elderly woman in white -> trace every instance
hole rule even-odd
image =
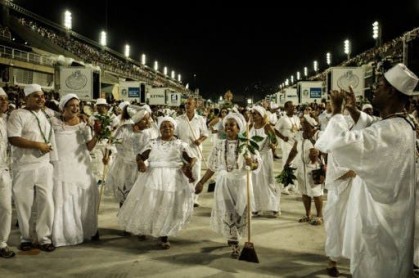
[[[120,225],[127,231],[134,234],[149,235],[160,238],[160,244],[162,249],[167,249],[171,247],[167,237],[177,235],[187,224],[192,216],[193,208],[193,179],[191,174],[192,168],[196,160],[192,155],[188,145],[174,136],[174,132],[176,127],[176,121],[172,118],[167,116],[159,119],[159,128],[161,136],[158,138],[150,141],[141,154],[137,155],[137,162],[140,173],[124,204],[121,208],[118,216]]]

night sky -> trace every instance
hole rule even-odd
[[[347,57],[343,52],[343,41],[348,38],[352,44],[352,56],[374,47],[375,43],[372,37],[372,23],[378,19],[382,27],[382,38],[385,42],[419,26],[419,0],[403,0],[395,2],[390,6],[381,1],[335,1],[335,5],[326,4],[326,1],[292,1],[291,3],[267,1],[254,1],[249,7],[232,3],[227,6],[236,5],[235,9],[227,8],[225,2],[211,1],[199,1],[195,3],[175,1],[170,6],[160,1],[122,1],[110,0],[94,1],[62,0],[58,1],[32,0],[16,0],[15,3],[57,23],[62,23],[64,9],[72,11],[74,31],[94,40],[99,41],[99,33],[102,29],[108,31],[108,47],[122,53],[126,42],[131,45],[131,58],[140,60],[141,53],[147,54],[147,64],[152,67],[154,60],[158,60],[161,72],[164,66],[181,74],[183,83],[189,83],[191,89],[198,87],[203,96],[215,100],[227,90],[231,90],[235,93],[248,96],[265,90],[267,94],[272,94],[285,79],[302,71],[304,66],[312,69],[313,61],[317,60],[321,68],[325,68],[325,55],[328,51],[332,53],[332,64],[340,63]],[[285,5],[288,7],[276,8],[272,6]]]

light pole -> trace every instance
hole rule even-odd
[[[126,44],[125,46],[124,55],[126,58],[129,58],[130,54],[130,45]]]
[[[331,54],[332,53],[328,52],[326,54],[326,62],[329,67],[331,64]]]
[[[102,47],[106,47],[107,43],[107,33],[105,31],[101,31],[100,36],[100,44]]]
[[[313,68],[315,72],[316,74],[318,70],[318,63],[316,59],[314,62],[313,60]]]
[[[350,59],[351,49],[350,41],[347,38],[344,42],[344,52],[347,56],[348,61]]]
[[[307,78],[308,74],[308,68],[306,67],[304,67],[304,77]]]
[[[167,76],[168,74],[168,70],[167,66],[165,66],[163,72],[164,70],[164,75]]]
[[[146,56],[147,55],[143,54],[141,56],[141,64],[144,65],[146,64]]]
[[[372,24],[373,28],[373,33],[372,37],[375,39],[376,43],[376,47],[382,46],[381,45],[381,27],[378,21],[376,21]]]
[[[154,64],[154,70],[157,71],[158,71],[158,61],[155,61]]]

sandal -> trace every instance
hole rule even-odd
[[[32,242],[21,242],[19,249],[23,251],[30,251],[33,247]]]
[[[55,250],[55,246],[51,243],[47,244],[43,244],[39,246],[39,249],[46,252],[51,252]]]
[[[0,251],[0,257],[7,258],[11,258],[15,256],[16,255],[15,252],[12,251],[7,247],[3,248],[1,248]]]
[[[237,245],[233,245],[231,246],[232,248],[231,258],[236,259],[238,259],[240,255],[240,248],[238,244]]]
[[[317,218],[313,218],[310,222],[310,224],[315,226],[320,225],[324,224],[323,223],[323,222],[322,218],[316,217]]]
[[[170,246],[170,242],[166,241],[168,242],[161,242],[161,248],[166,250],[169,249],[170,249],[171,245]]]
[[[307,216],[305,216],[301,218],[297,221],[300,223],[310,222],[311,221],[311,217]]]
[[[326,269],[327,274],[331,277],[339,277],[340,273],[338,269],[336,268],[338,267],[333,266],[335,267],[327,268]]]

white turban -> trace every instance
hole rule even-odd
[[[62,112],[63,111],[65,106],[67,102],[74,98],[79,100],[79,97],[75,94],[72,93],[65,95],[62,97],[61,97],[59,104],[59,108]]]
[[[147,110],[142,109],[137,112],[132,116],[131,117],[132,121],[135,123],[137,123],[142,120],[145,116],[149,114]]]
[[[252,106],[252,111],[255,111],[259,113],[262,117],[263,118],[265,118],[267,115],[266,109],[261,106],[257,105],[253,107]]]
[[[130,104],[130,102],[126,101],[121,102],[118,106],[122,111],[126,106]]]
[[[171,117],[169,116],[165,116],[163,117],[159,117],[158,120],[158,129],[160,130],[161,125],[164,121],[168,121],[172,123],[174,127],[175,130],[177,126],[177,122]]]
[[[0,96],[3,95],[3,96],[7,96],[6,92],[0,87]]]
[[[232,119],[235,120],[239,128],[241,134],[242,133],[246,131],[246,122],[242,114],[234,112],[231,112],[225,116],[223,120],[223,125],[224,127],[228,119]]]
[[[362,111],[364,111],[365,109],[369,109],[367,108],[373,109],[373,106],[371,104],[367,103],[362,106]]]
[[[27,85],[24,89],[24,93],[26,97],[27,96],[35,92],[43,92],[41,86],[38,84],[31,84]]]

